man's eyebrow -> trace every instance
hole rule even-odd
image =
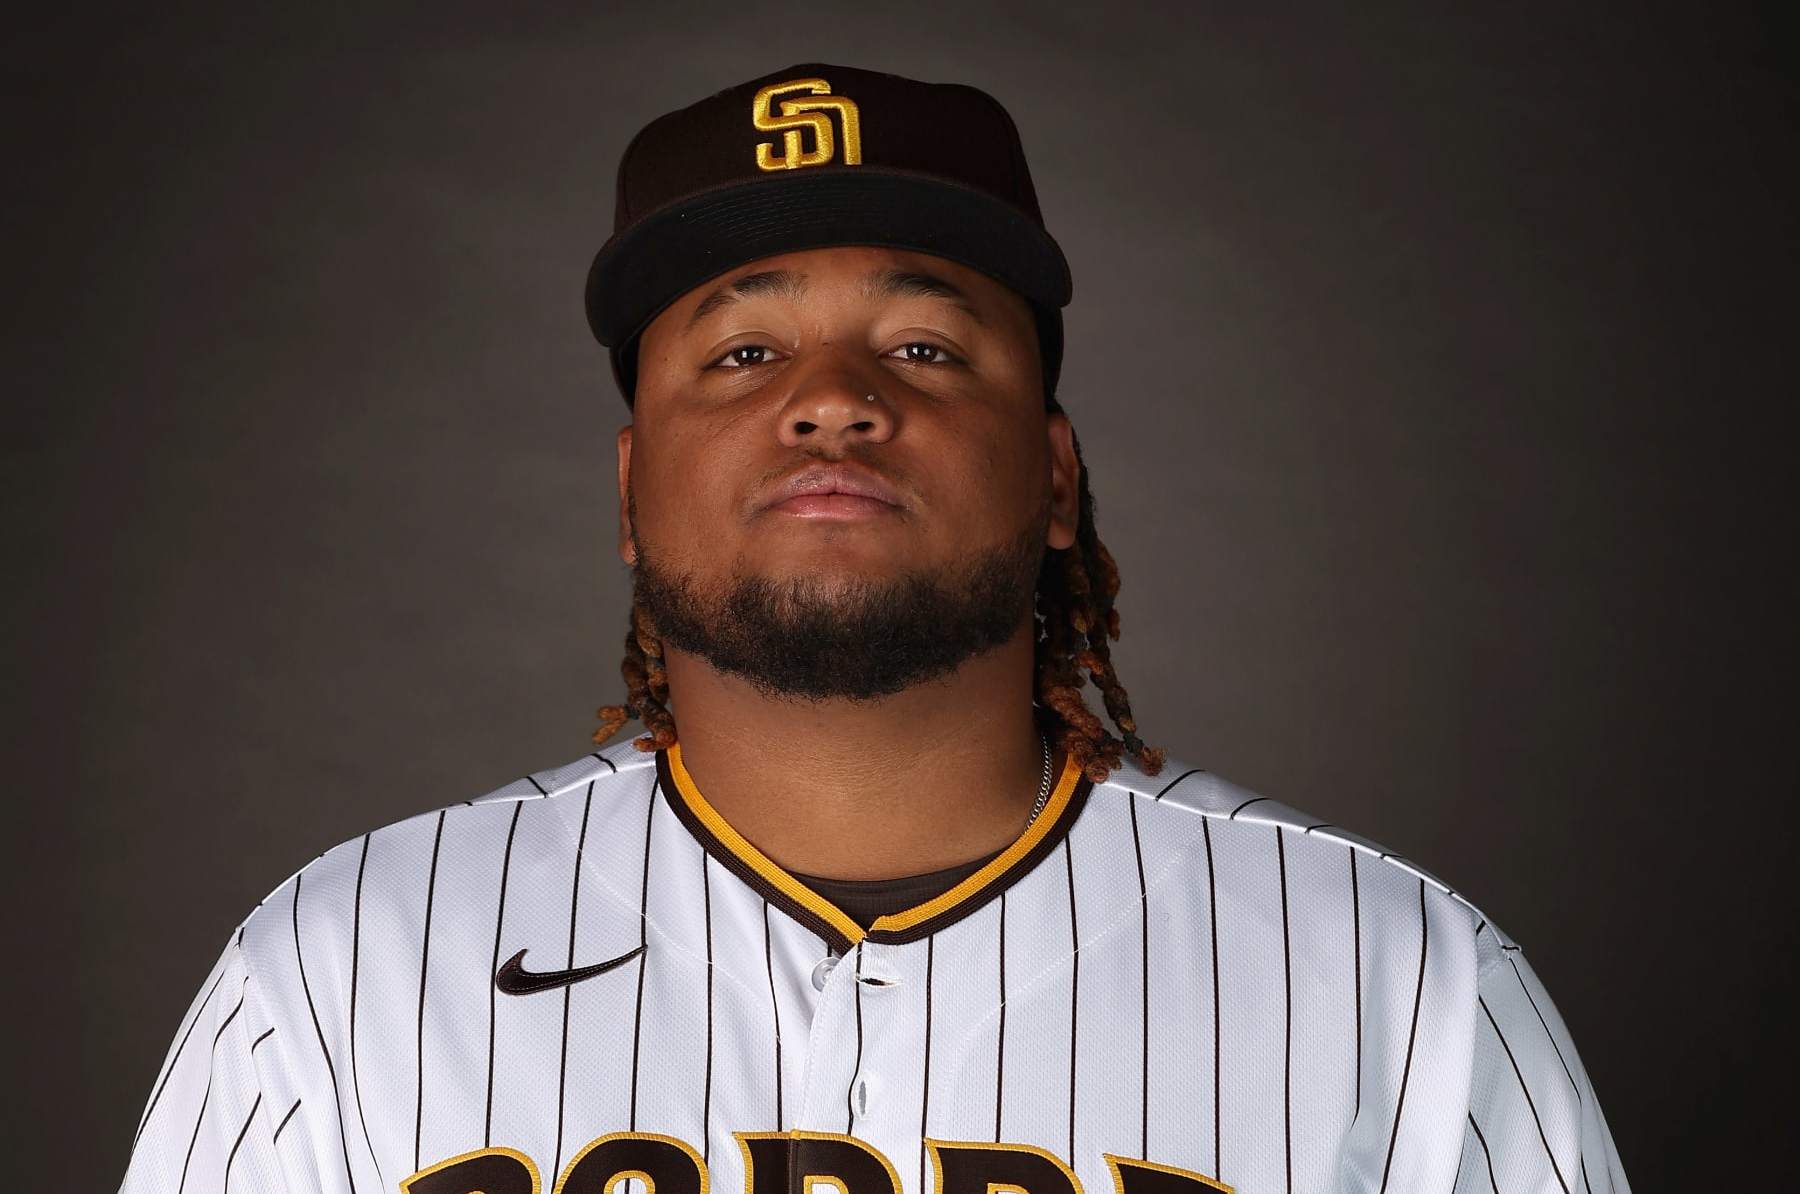
[[[870,299],[906,295],[942,298],[963,310],[984,327],[987,321],[962,289],[940,276],[913,270],[886,268],[871,273],[864,281],[863,294]],[[688,322],[689,329],[712,313],[745,297],[765,295],[795,299],[802,297],[806,289],[808,275],[788,270],[770,270],[745,275],[716,288],[697,305]]]
[[[805,293],[807,278],[805,274],[787,270],[770,270],[745,275],[715,289],[696,307],[689,320],[688,327],[692,327],[709,314],[742,298],[759,295],[771,295],[796,299]]]
[[[964,291],[942,277],[924,272],[893,268],[888,268],[873,273],[865,280],[864,293],[867,298],[878,298],[899,295],[914,295],[942,298],[963,310],[979,324],[986,325],[986,321]]]

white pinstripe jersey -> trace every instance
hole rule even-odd
[[[1198,1194],[1203,1191],[1624,1191],[1629,1189],[1596,1097],[1563,1022],[1518,947],[1443,883],[1367,841],[1176,762],[1154,780],[1128,763],[1098,786],[1066,768],[1043,814],[1002,854],[941,897],[863,929],[741,840],[696,791],[678,751],[641,755],[628,741],[466,803],[414,817],[331,849],[275,890],[236,930],[178,1030],[139,1127],[124,1191],[375,1191],[604,1194],[811,1194],[821,1184],[845,1194]],[[495,972],[522,949],[530,972],[577,970],[640,950],[608,971],[522,995],[496,990]]]

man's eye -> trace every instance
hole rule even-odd
[[[952,362],[955,358],[946,350],[928,342],[912,342],[902,346],[897,350],[906,354],[904,359],[910,363],[933,364],[944,364]],[[939,354],[936,359],[931,354]]]
[[[771,350],[768,346],[757,344],[745,344],[730,349],[712,364],[717,368],[736,369],[769,363]],[[935,365],[952,363],[956,359],[949,351],[929,342],[909,342],[896,349],[907,363]]]
[[[770,351],[765,345],[747,344],[732,348],[714,363],[715,367],[738,368],[767,363],[766,358],[756,354],[766,354]]]

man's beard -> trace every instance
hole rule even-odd
[[[808,700],[870,701],[949,674],[966,660],[1008,642],[1030,617],[1038,574],[1046,550],[1044,526],[1033,524],[1011,541],[932,572],[907,569],[890,576],[824,581],[811,574],[779,579],[763,575],[735,575],[712,589],[701,588],[690,575],[663,571],[640,537],[634,576],[635,600],[651,618],[664,643],[703,658],[715,669],[742,677],[763,695]]]

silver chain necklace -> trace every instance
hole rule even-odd
[[[1047,737],[1039,732],[1042,754],[1042,773],[1039,792],[1027,822],[1027,826],[1034,822],[1047,803],[1051,788],[1051,767],[1052,757]]]

